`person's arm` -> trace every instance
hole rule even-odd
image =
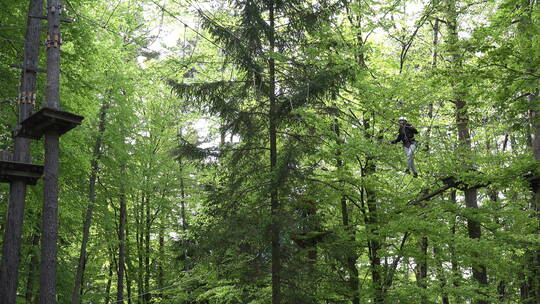
[[[401,126],[398,132],[398,136],[395,140],[391,141],[391,144],[395,144],[402,140],[403,138],[403,132],[401,130]]]

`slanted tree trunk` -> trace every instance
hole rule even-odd
[[[465,93],[458,81],[454,81],[453,86],[454,93],[453,100],[455,107],[455,114],[456,124],[458,132],[459,148],[464,160],[469,159],[468,155],[472,150],[470,130],[469,129],[469,116],[468,105],[465,99]],[[462,59],[458,45],[459,40],[457,24],[458,14],[456,4],[456,0],[446,0],[446,6],[448,33],[448,51],[451,57],[451,68],[454,77],[458,77],[462,66]],[[486,268],[482,263],[474,262],[472,269],[473,277],[480,287],[486,287],[488,282]],[[477,189],[473,188],[469,188],[464,191],[466,207],[474,210],[478,208],[477,197]],[[469,238],[476,240],[481,238],[481,229],[479,221],[468,218],[467,225]],[[487,304],[487,302],[479,292],[475,300],[479,304]],[[470,165],[466,162],[466,169],[470,169]],[[474,257],[478,257],[478,253],[473,253]]]
[[[99,163],[101,156],[101,148],[102,138],[105,131],[107,110],[109,106],[109,102],[103,99],[101,106],[99,117],[98,132],[94,146],[91,164],[91,170],[89,180],[88,198],[89,200],[83,225],[83,235],[80,250],[79,260],[75,277],[74,287],[72,293],[71,304],[78,304],[80,301],[79,296],[82,292],[82,281],[87,255],[86,249],[89,236],[93,210],[96,200],[95,186],[97,179],[99,167]]]

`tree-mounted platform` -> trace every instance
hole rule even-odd
[[[13,161],[12,153],[4,152],[0,151],[0,182],[5,183],[10,183],[14,181],[23,181],[27,184],[31,185],[35,185],[43,173],[44,168],[43,165],[37,165],[28,163]]]
[[[22,122],[19,129],[15,133],[16,136],[33,139],[40,139],[43,135],[49,131],[57,131],[61,135],[80,125],[84,117],[74,114],[50,108],[42,108],[41,110],[35,113]]]

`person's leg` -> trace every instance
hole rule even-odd
[[[411,147],[409,147],[403,146],[404,151],[407,158],[406,165],[406,169],[405,173],[409,174],[411,169],[410,163]]]
[[[417,145],[416,141],[415,143],[411,144],[409,150],[410,151],[408,157],[408,166],[416,176],[417,172],[414,161],[414,153],[416,149]]]

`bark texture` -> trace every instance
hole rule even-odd
[[[120,215],[118,229],[118,242],[119,246],[118,251],[117,279],[117,290],[116,303],[124,303],[124,298],[123,294],[124,288],[123,286],[124,282],[125,260],[125,234],[126,212],[126,199],[125,188],[123,185],[121,189],[120,200]],[[124,164],[121,171],[125,171],[125,166]]]
[[[21,236],[23,228],[24,215],[26,192],[26,184],[21,181],[17,181],[10,184],[10,191],[8,205],[8,209],[5,222],[5,233],[2,250],[2,259],[0,263],[0,303],[13,304],[16,302],[16,292],[18,284],[18,269],[20,261]],[[39,60],[39,42],[41,26],[41,21],[36,18],[32,18],[29,16],[41,16],[43,13],[43,0],[31,0],[29,6],[25,44],[23,66],[30,68],[37,67]],[[32,113],[36,90],[37,72],[33,72],[28,69],[23,69],[21,79],[19,110],[19,122],[24,120]],[[30,162],[30,153],[29,148],[30,140],[20,137],[15,137],[14,160],[21,162]]]
[[[465,93],[458,80],[453,80],[453,88],[454,92],[453,101],[455,105],[455,116],[458,133],[459,147],[459,152],[465,161],[465,170],[471,169],[467,163],[468,155],[472,150],[470,129],[469,128],[469,114],[467,101],[465,101]],[[457,24],[458,12],[455,0],[446,0],[448,35],[448,50],[451,56],[450,61],[452,71],[454,78],[459,78],[462,64],[462,57],[458,48],[459,41]],[[472,269],[473,277],[480,287],[486,287],[488,282],[486,267],[478,262],[473,262]],[[473,209],[478,209],[477,194],[477,189],[473,188],[469,188],[464,191],[466,208]],[[481,238],[481,227],[479,222],[473,219],[467,218],[468,237],[474,240]],[[476,302],[477,304],[487,304],[488,302],[484,300],[482,295],[478,292]],[[478,253],[473,253],[473,258],[477,257]]]
[[[280,207],[278,195],[278,187],[275,176],[273,175],[273,180],[270,192],[271,212],[271,231],[272,273],[272,304],[281,304],[281,278],[280,274],[281,268],[280,227],[279,221],[280,211]],[[269,109],[269,124],[270,156],[270,166],[272,171],[276,170],[277,162],[277,115],[276,92],[275,61],[272,57],[268,59],[270,83],[269,84],[269,100],[270,104]],[[275,52],[275,12],[274,1],[269,1],[269,22],[270,20],[269,37],[270,51]]]
[[[56,293],[56,270],[58,227],[58,183],[59,161],[59,136],[58,131],[51,130],[45,133],[45,154],[44,177],[44,198],[42,216],[41,254],[40,275],[40,304],[53,304],[57,302]],[[47,78],[46,101],[45,106],[54,109],[59,109],[60,65],[60,47],[59,43],[52,43],[47,50]],[[60,41],[60,22],[61,6],[59,0],[49,0],[48,5],[48,38],[54,40]]]

